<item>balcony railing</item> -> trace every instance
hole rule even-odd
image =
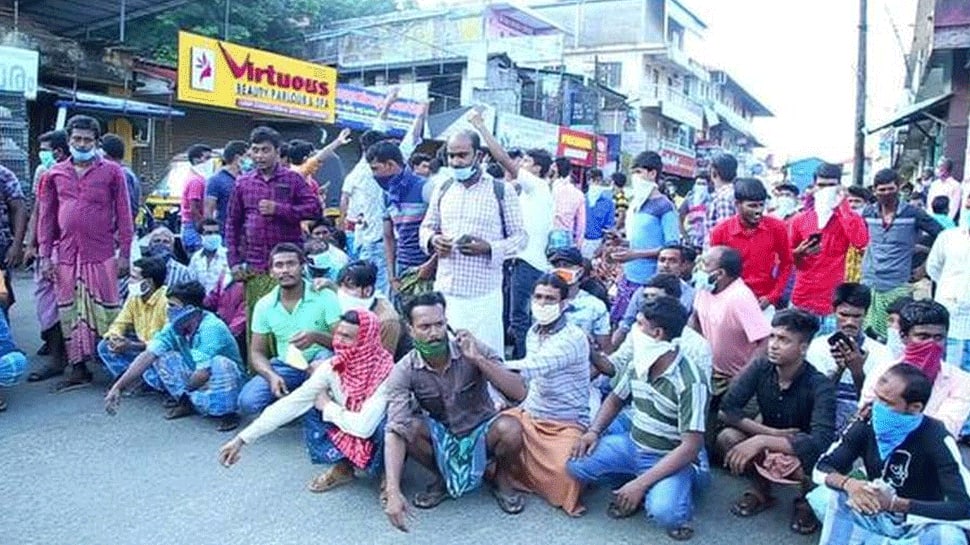
[[[640,106],[646,108],[660,108],[662,115],[669,118],[699,130],[703,128],[703,109],[699,102],[685,94],[681,91],[666,85],[646,84],[641,87],[640,96]]]

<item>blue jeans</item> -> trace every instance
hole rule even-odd
[[[665,455],[644,451],[636,446],[629,435],[607,435],[602,438],[591,455],[585,458],[567,461],[567,472],[582,483],[604,482],[612,484],[628,481],[654,467]],[[706,488],[710,481],[706,452],[701,451],[698,462],[687,466],[651,486],[645,497],[645,509],[647,518],[653,520],[665,530],[676,529],[691,521],[694,507],[694,493]]]
[[[239,412],[244,415],[254,416],[260,413],[277,399],[271,390],[268,382],[264,377],[257,375],[250,379],[241,389],[238,399]],[[270,363],[272,368],[284,381],[288,390],[292,391],[300,386],[307,378],[306,372],[291,367],[274,358]]]
[[[383,241],[368,243],[364,243],[360,246],[358,257],[361,260],[370,261],[377,267],[377,280],[375,290],[386,297],[390,297],[389,290],[389,281],[384,249],[383,245]]]
[[[201,248],[202,243],[200,234],[193,223],[182,223],[180,236],[182,245],[185,252],[190,257]]]
[[[515,342],[512,359],[520,359],[524,357],[526,351],[525,342],[527,333],[532,323],[530,303],[534,286],[543,273],[523,260],[516,258],[512,271],[510,286],[510,328]]]

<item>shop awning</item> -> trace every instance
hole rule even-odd
[[[55,102],[55,106],[81,110],[111,112],[135,116],[152,117],[184,117],[185,113],[180,110],[161,105],[119,97],[113,97],[94,93],[57,88],[46,87],[41,90],[57,95],[59,99]]]
[[[898,127],[908,125],[913,122],[925,119],[939,120],[935,116],[931,115],[931,111],[947,101],[952,96],[951,92],[921,101],[911,105],[896,113],[893,118],[889,120],[872,127],[866,127],[866,133],[870,134],[888,127]]]

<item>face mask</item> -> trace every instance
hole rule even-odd
[[[42,165],[46,170],[53,166],[56,162],[53,151],[47,150],[43,150],[39,152],[39,159]]]
[[[569,285],[573,285],[579,282],[583,273],[582,269],[557,268],[552,270],[552,274],[557,276]]]
[[[794,213],[797,208],[797,201],[794,197],[784,196],[782,197],[778,197],[775,201],[776,208],[775,209],[775,214],[777,217],[784,218]]]
[[[135,289],[141,296],[145,296],[149,294],[152,289],[152,285],[150,281],[146,280],[143,280],[135,285]]]
[[[931,340],[926,341],[912,342],[905,345],[902,361],[921,369],[931,382],[935,380],[941,369],[944,350],[939,344]]]
[[[477,171],[477,166],[469,166],[467,167],[452,167],[452,171],[454,176],[457,181],[461,182],[466,181],[470,179],[474,176]]]
[[[589,185],[587,193],[587,201],[591,206],[595,204],[603,195],[610,191],[610,188],[607,186],[595,185]]]
[[[167,318],[169,323],[174,327],[181,325],[182,322],[195,311],[194,307],[186,305],[182,307],[169,307],[167,310]]]
[[[192,166],[193,171],[201,176],[206,178],[210,177],[213,173],[214,169],[214,162],[210,159],[196,165]]]
[[[891,327],[887,329],[887,347],[891,352],[894,358],[901,358],[904,352],[905,348],[904,344],[903,344],[899,330]]]
[[[96,155],[96,149],[94,148],[87,150],[81,150],[71,146],[70,151],[72,159],[76,162],[88,162],[94,159]]]
[[[375,295],[365,298],[358,297],[338,290],[337,296],[342,312],[348,312],[354,310],[370,310],[372,307],[376,299]]]
[[[700,290],[709,292],[713,291],[716,285],[716,280],[711,273],[703,269],[698,269],[694,271],[692,278],[695,288]]]
[[[248,157],[243,157],[240,162],[240,170],[245,173],[251,172],[255,167],[254,161]]]
[[[172,254],[172,250],[167,244],[163,243],[151,243],[149,247],[149,252],[152,257],[155,257],[166,261],[171,258]]]
[[[859,216],[862,216],[865,206],[858,206],[860,207],[855,207],[851,209],[853,213]]]
[[[702,204],[706,202],[709,196],[709,192],[708,187],[706,183],[697,183],[694,187],[691,196],[691,203],[696,206]]]
[[[447,338],[436,341],[427,342],[414,338],[412,342],[415,349],[424,359],[432,359],[439,358],[447,354],[449,350],[449,346]]]
[[[654,182],[646,179],[639,175],[632,176],[631,188],[635,197],[646,199],[655,191],[658,185]]]
[[[388,175],[384,176],[374,176],[375,181],[381,186],[381,188],[386,190],[390,185],[392,181],[396,178],[396,175]]]
[[[531,313],[536,323],[543,326],[551,324],[557,320],[561,316],[562,310],[559,304],[542,304],[535,302],[531,302]]]
[[[873,403],[871,421],[881,460],[886,460],[891,453],[903,442],[910,433],[920,426],[923,420],[923,413],[913,414],[898,412],[884,402],[878,400]]]
[[[631,330],[631,339],[633,346],[633,361],[634,367],[639,376],[645,376],[649,371],[653,364],[662,356],[673,350],[673,345],[665,341],[659,341],[643,332],[636,324]]]
[[[202,241],[202,245],[203,249],[209,252],[213,252],[217,250],[222,244],[222,236],[219,234],[206,234],[201,237]]]

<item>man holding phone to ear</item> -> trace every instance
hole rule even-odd
[[[841,185],[842,170],[840,165],[823,163],[816,169],[814,181],[816,187],[813,205],[790,219],[790,240],[796,273],[796,278],[791,300],[794,306],[816,315],[821,321],[820,335],[826,335],[836,330],[836,320],[831,303],[834,290],[845,279],[845,261],[849,248],[864,249],[870,241],[865,221],[853,212],[845,197],[846,192]]]

